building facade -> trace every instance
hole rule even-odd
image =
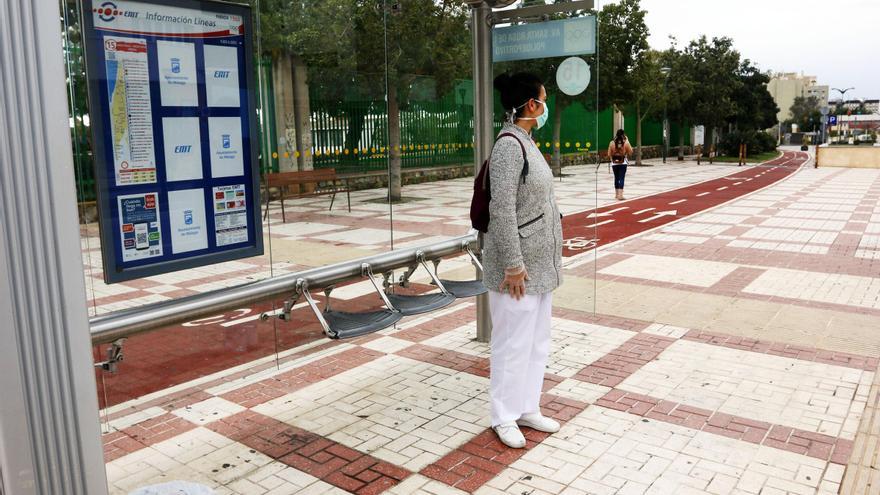
[[[818,85],[816,76],[805,75],[796,73],[778,73],[772,77],[767,87],[776,104],[780,110],[777,114],[777,121],[782,122],[791,117],[790,109],[796,97],[806,97],[815,96],[819,101],[820,105],[828,104],[829,89],[828,85]]]
[[[806,97],[816,97],[821,105],[827,105],[829,99],[829,95],[830,87],[827,85],[814,85],[806,87]]]
[[[858,110],[864,104],[865,114],[876,114],[880,113],[880,100],[876,99],[858,100],[846,100],[843,104],[844,109],[854,112]]]

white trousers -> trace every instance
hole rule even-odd
[[[492,323],[490,366],[490,406],[492,427],[517,420],[524,414],[540,412],[539,404],[550,347],[550,332],[552,309],[552,293],[537,295],[526,295],[518,301],[508,294],[489,290],[489,300]]]

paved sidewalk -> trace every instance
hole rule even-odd
[[[369,190],[352,193],[352,212],[338,205],[328,212],[329,198],[324,197],[286,201],[287,223],[282,223],[280,204],[274,201],[270,207],[269,221],[263,223],[267,253],[263,256],[110,285],[104,285],[97,223],[82,227],[82,245],[90,314],[101,314],[208,291],[270,276],[382,252],[391,248],[391,228],[393,224],[394,249],[423,244],[461,235],[469,229],[468,211],[473,179],[468,177],[455,180],[409,185],[404,188],[406,202],[392,207],[382,203],[385,190]],[[737,170],[731,165],[696,166],[695,162],[672,162],[662,166],[656,161],[657,166],[632,168],[628,176],[627,194],[633,197],[648,195],[727,175]],[[560,208],[566,215],[614,202],[613,180],[607,166],[582,165],[564,168],[566,176],[555,185]]]
[[[349,342],[318,340],[225,372],[221,372],[109,408],[105,452],[113,493],[125,493],[146,483],[183,479],[209,484],[220,494],[346,493],[517,494],[786,494],[877,493],[877,422],[880,295],[880,170],[805,168],[774,185],[711,210],[587,254],[568,259],[565,285],[554,295],[553,350],[545,382],[544,410],[565,424],[554,436],[527,431],[527,450],[505,450],[488,429],[488,346],[474,341],[474,304],[466,300],[433,315],[406,319],[395,328]],[[636,169],[653,179],[630,189],[632,194],[658,192],[734,173],[730,166],[692,167]],[[583,167],[576,180],[565,179],[557,190],[567,213],[589,209],[584,191],[595,186],[586,179],[596,173]],[[466,180],[423,186],[444,211],[466,192]],[[455,219],[419,231],[417,220],[399,227],[425,240]],[[425,204],[403,214],[429,216]],[[372,241],[372,248],[383,249],[385,240]],[[606,185],[601,200],[611,199]],[[308,245],[321,245],[309,235]]]
[[[288,223],[282,223],[279,204],[273,203],[268,222],[264,224],[266,256],[162,275],[109,286],[101,283],[100,250],[95,237],[85,237],[86,282],[91,291],[90,312],[97,314],[169,300],[268,277],[387,251],[391,247],[392,221],[395,248],[424,244],[464,234],[469,226],[466,209],[472,189],[472,178],[415,185],[405,187],[406,202],[392,207],[372,202],[383,197],[384,192],[374,190],[355,193],[351,213],[344,209],[327,210],[328,197],[288,202]],[[323,338],[312,314],[306,308],[293,312],[293,322],[260,321],[260,313],[279,309],[283,301],[270,301],[263,304],[240,308],[225,314],[155,331],[126,340],[126,360],[117,374],[97,373],[101,405],[114,405],[219,371],[245,364]],[[565,168],[566,176],[556,184],[562,210],[567,214],[614,202],[613,183],[608,167],[578,166]],[[694,162],[672,163],[664,166],[632,168],[627,189],[632,196],[649,195],[730,174],[736,166],[696,166]],[[333,293],[334,303],[354,311],[374,307],[378,300],[369,281],[355,281],[338,287]],[[472,278],[473,270],[468,259],[445,260],[440,269],[446,277]],[[104,350],[95,348],[95,361],[104,360]],[[94,225],[86,230],[97,231]]]

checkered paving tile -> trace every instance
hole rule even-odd
[[[564,424],[561,432],[549,435],[525,429],[527,449],[504,449],[488,426],[488,345],[474,341],[475,305],[464,301],[434,314],[408,318],[377,334],[346,342],[299,343],[281,353],[278,364],[266,356],[229,371],[177,384],[170,390],[112,405],[105,412],[104,450],[112,493],[122,494],[147,484],[180,479],[204,483],[220,494],[344,493],[435,494],[793,494],[872,493],[877,434],[871,433],[880,404],[876,373],[880,351],[871,323],[880,315],[877,290],[880,256],[880,171],[806,168],[769,188],[567,262],[568,283],[555,300],[552,346],[541,409]],[[352,198],[355,214],[327,209],[324,201],[292,203],[286,225],[274,205],[269,217],[272,241],[372,250],[387,250],[388,206],[363,202],[380,195],[373,191]],[[151,278],[119,286],[102,286],[95,242],[83,242],[93,289],[93,311],[163,300],[306,266],[288,260],[248,260],[206,270]],[[413,202],[394,207],[396,246],[461,234],[460,203],[470,193],[464,180],[412,186]],[[634,177],[631,195],[655,193],[731,174],[730,166],[694,168],[695,176],[683,176],[680,168],[654,168]],[[591,209],[592,170],[558,183],[557,195],[566,214]],[[337,289],[339,304],[361,304],[371,291],[363,282]],[[363,229],[362,243],[346,243],[341,231]],[[224,325],[259,316],[248,313],[221,320]],[[764,171],[743,168],[743,182]],[[611,202],[610,190],[603,185],[599,202]],[[590,300],[594,282],[599,299]]]
[[[618,385],[619,389],[745,417],[759,421],[772,422],[813,432],[853,439],[874,373],[861,370],[808,361],[804,361],[716,346],[708,347],[693,341],[677,341],[671,345],[656,359],[644,366]]]
[[[552,357],[542,404],[543,412],[562,421],[563,430],[553,436],[526,429],[527,449],[507,450],[488,427],[486,350],[466,338],[471,325],[453,325],[417,343],[400,337],[446,319],[459,320],[455,312],[360,343],[333,343],[345,349],[235,388],[214,387],[222,396],[203,393],[198,400],[104,435],[108,472],[116,494],[153,480],[185,479],[205,483],[223,493],[750,493],[837,493],[865,399],[864,387],[872,378],[869,359],[852,355],[830,356],[817,352],[659,324],[645,325],[636,332],[590,322],[592,314],[577,318],[555,317]],[[157,412],[155,407],[116,420],[120,426]]]

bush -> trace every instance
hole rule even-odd
[[[769,133],[762,131],[756,133],[756,143],[758,148],[754,153],[761,153],[773,151],[777,148],[777,142],[776,137]]]
[[[748,156],[754,155],[770,151],[776,149],[776,140],[771,134],[761,131],[734,131],[724,135],[719,142],[719,150],[721,154],[734,157],[739,156],[739,145],[742,143],[746,144]]]

